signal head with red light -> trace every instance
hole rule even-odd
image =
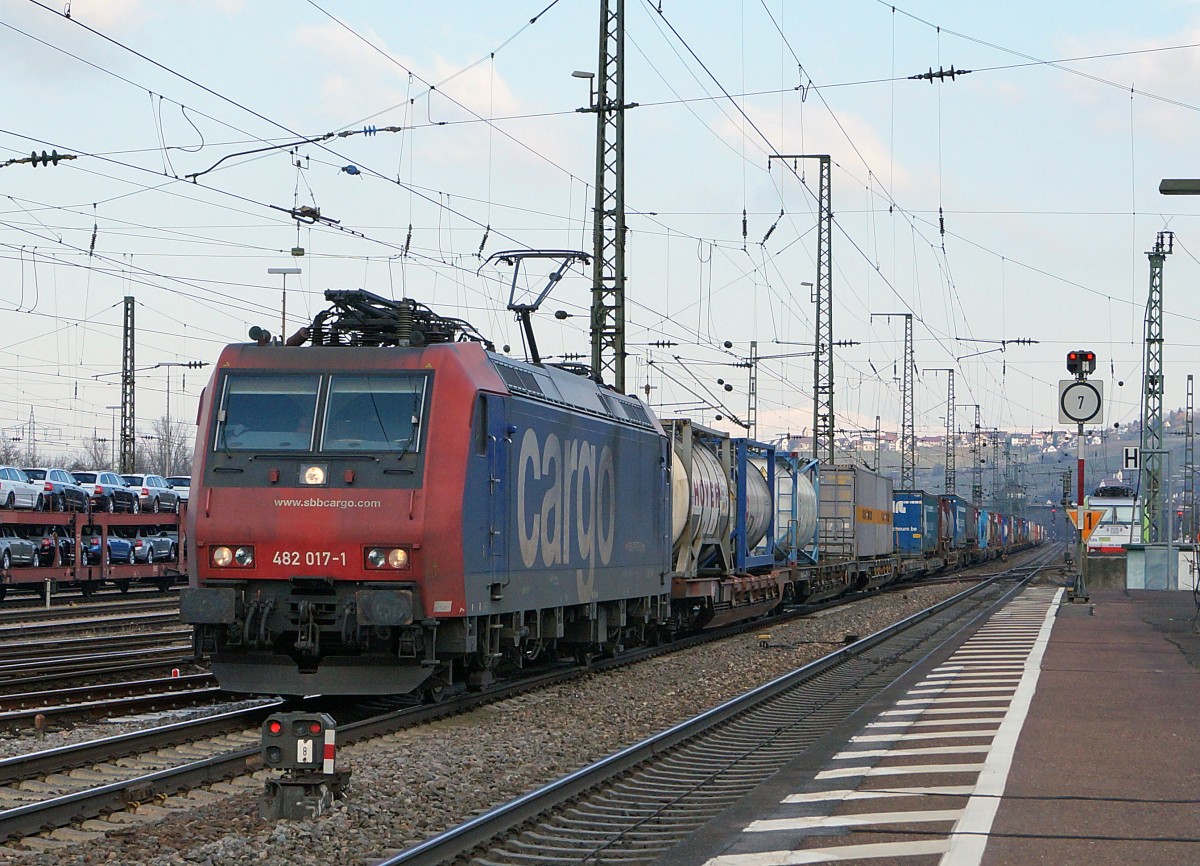
[[[336,724],[333,718],[326,713],[294,712],[273,714],[264,721],[261,731],[261,747],[264,763],[267,767],[285,770],[302,770],[324,772],[333,772]]]
[[[1067,353],[1067,368],[1069,372],[1078,377],[1087,375],[1095,371],[1096,367],[1096,355],[1094,351],[1088,350],[1073,350]]]

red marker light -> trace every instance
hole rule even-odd
[[[282,731],[283,727],[282,723],[277,720],[271,720],[268,724],[268,732],[273,735],[279,735]]]
[[[311,734],[316,735],[321,733],[322,729],[320,722],[312,721],[309,725],[309,730]]]

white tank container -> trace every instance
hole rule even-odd
[[[690,475],[685,470],[685,466],[679,454],[673,451],[672,468],[672,520],[676,552],[684,544],[691,544],[696,538],[703,547],[729,543],[735,524],[733,509],[735,496],[732,481],[727,475],[718,454],[700,440],[693,440],[691,449],[692,461]],[[748,468],[746,483],[746,520],[747,548],[752,549],[765,538],[774,506],[765,475],[761,468],[751,464]]]

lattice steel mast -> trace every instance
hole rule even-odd
[[[819,163],[817,258],[817,279],[814,292],[816,306],[815,321],[813,402],[813,458],[829,464],[834,462],[835,413],[834,402],[832,283],[831,239],[832,235],[831,178],[831,156],[822,154],[777,154],[769,156],[768,163],[773,159],[791,160],[816,159]]]
[[[977,404],[963,404],[974,408],[974,425],[972,433],[970,453],[972,462],[972,478],[971,501],[977,507],[981,507],[983,503],[983,487],[981,441],[981,407]]]
[[[135,301],[134,296],[125,296],[123,304],[123,330],[121,423],[119,471],[123,473],[131,473],[135,471],[135,325],[134,307]]]
[[[1196,540],[1196,502],[1194,450],[1194,387],[1193,374],[1188,374],[1186,381],[1184,476],[1184,517],[1182,529],[1184,542],[1191,543]]]
[[[1163,466],[1162,408],[1163,388],[1163,317],[1162,296],[1164,259],[1173,251],[1173,232],[1158,232],[1154,248],[1147,253],[1150,263],[1150,283],[1144,323],[1144,379],[1141,442],[1141,474],[1140,491],[1143,503],[1143,542],[1150,543],[1165,541],[1167,529],[1163,524],[1162,508]]]
[[[916,456],[913,393],[913,373],[915,366],[913,344],[913,313],[870,313],[871,317],[879,316],[888,317],[904,317],[905,323],[903,372],[901,377],[902,387],[901,452],[901,490],[915,490],[915,478]]]
[[[595,376],[602,381],[608,381],[620,392],[625,392],[625,236],[626,232],[624,186],[624,111],[631,106],[624,102],[624,0],[601,0],[598,71],[594,104],[584,111],[594,111],[597,117],[595,195],[593,234],[593,277],[591,319],[591,365]]]
[[[954,424],[955,410],[954,369],[950,368],[926,368],[926,372],[947,372],[948,376],[947,402],[945,424],[944,492],[948,495],[956,494],[956,460],[955,437],[956,433]]]

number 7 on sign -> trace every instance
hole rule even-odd
[[[1063,424],[1098,424],[1103,422],[1103,381],[1093,380],[1068,379],[1059,381],[1059,422]]]

